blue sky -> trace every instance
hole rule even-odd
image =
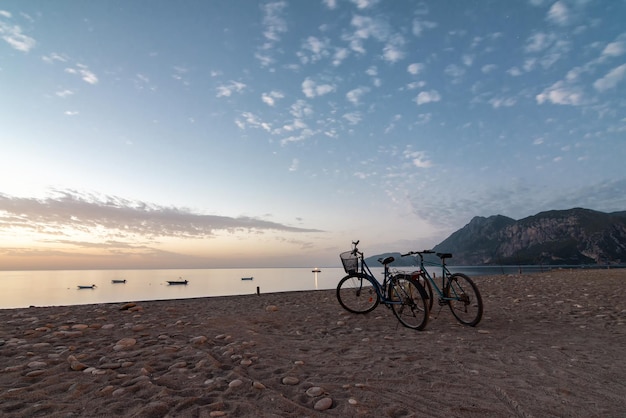
[[[503,215],[518,219],[546,210],[582,207],[608,212],[626,209],[626,2],[622,0],[414,1],[338,0],[284,1],[1,1],[0,6],[0,251],[5,269],[34,268],[320,266],[338,265],[338,254],[359,238],[366,253],[430,248],[477,216]]]

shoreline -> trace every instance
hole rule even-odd
[[[562,271],[534,274],[474,277],[485,302],[484,320],[475,328],[458,325],[447,308],[440,310],[435,303],[427,329],[421,332],[402,327],[384,305],[365,315],[349,314],[339,306],[333,289],[134,302],[5,309],[0,311],[0,413],[12,416],[103,416],[118,415],[142,417],[181,416],[364,416],[500,417],[505,416],[619,416],[626,410],[626,366],[619,359],[626,344],[626,269]]]

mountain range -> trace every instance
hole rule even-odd
[[[626,211],[607,213],[581,208],[543,212],[518,220],[500,215],[485,217],[476,216],[466,225],[452,234],[432,249],[438,252],[448,252],[453,254],[453,259],[448,262],[453,265],[573,265],[589,264],[594,265],[626,264]],[[393,255],[396,259],[393,265],[400,266],[413,264],[406,258],[400,258],[399,252],[368,257],[367,262],[374,266],[378,265],[377,259],[382,256]]]

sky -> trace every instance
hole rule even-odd
[[[161,1],[0,0],[0,269],[204,268],[340,266],[338,255],[358,239],[366,255],[431,248],[478,216],[504,215],[519,220],[542,211],[580,207],[606,212],[626,211],[626,0],[440,0],[436,1],[382,0],[249,0]]]

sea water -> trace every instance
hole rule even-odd
[[[65,270],[39,271],[0,271],[0,309],[29,307],[30,306],[57,306],[135,301],[177,299],[279,292],[334,289],[339,281],[345,274],[342,268],[324,268],[316,275],[311,268],[204,269],[158,270]],[[504,274],[528,273],[547,270],[546,266],[505,266],[503,267],[450,267],[451,272],[463,272],[472,276]],[[383,279],[382,268],[371,268],[379,282]],[[170,285],[166,282],[173,280],[188,280],[188,285]],[[78,286],[86,286],[95,284],[94,289],[79,289]],[[112,283],[113,280],[127,280],[123,284]],[[429,272],[439,275],[440,271],[429,268]],[[410,271],[415,268],[403,267],[402,270]],[[253,280],[241,280],[251,276]]]

